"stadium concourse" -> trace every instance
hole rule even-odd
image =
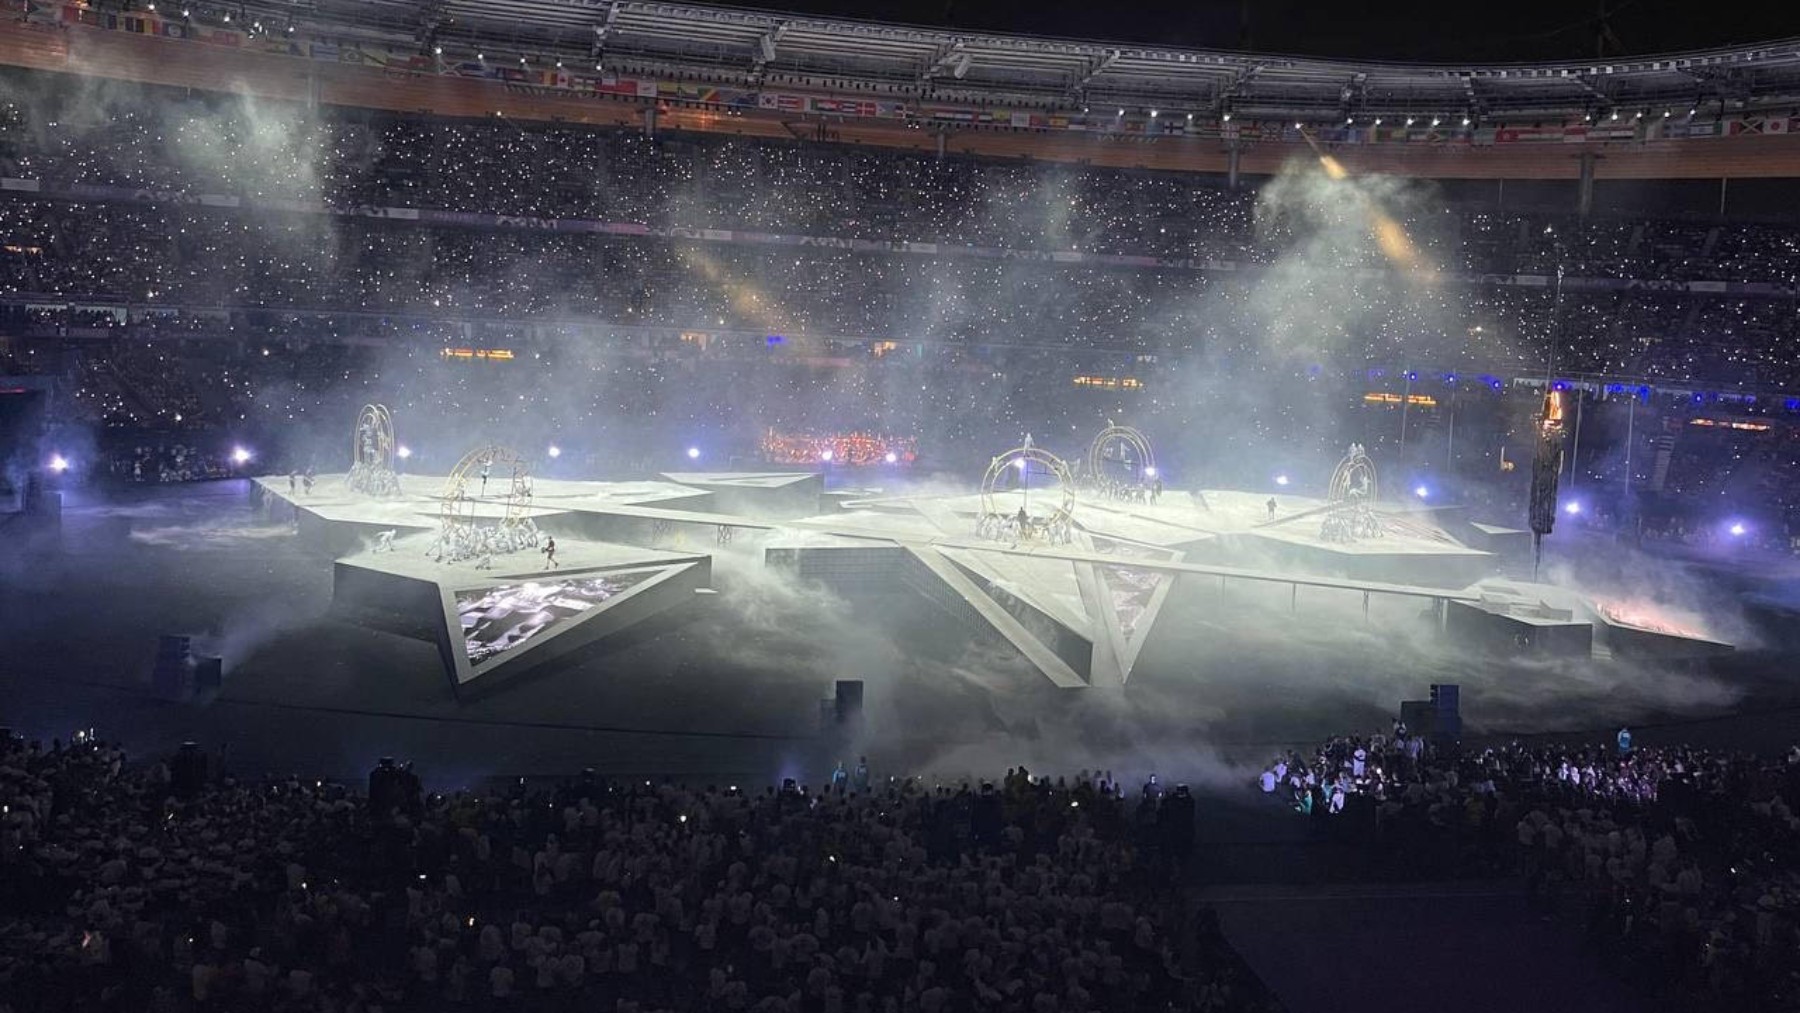
[[[1799,1009],[1800,686],[1800,215],[1800,53],[1791,42],[1602,63],[1419,67],[1005,36],[675,4],[453,0],[440,4],[0,4],[0,616],[0,1010],[742,1010],[772,1013],[1086,1013],[1090,1011]]]

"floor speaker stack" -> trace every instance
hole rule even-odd
[[[158,638],[158,645],[152,673],[152,683],[158,695],[173,700],[187,701],[203,695],[218,692],[222,685],[222,661],[219,657],[197,656],[192,652],[192,638],[184,635],[163,635]]]

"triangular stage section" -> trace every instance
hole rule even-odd
[[[476,681],[511,677],[689,601],[709,581],[709,567],[700,562],[675,562],[667,564],[544,574],[480,584],[441,588],[444,622],[438,637],[440,654],[458,689]]]
[[[1106,602],[1103,621],[1114,646],[1121,682],[1128,679],[1156,618],[1176,578],[1175,573],[1127,564],[1126,560],[1140,560],[1148,562],[1177,562],[1183,557],[1182,552],[1116,539],[1091,537],[1095,552],[1120,557],[1121,564],[1095,564]]]
[[[958,600],[1017,649],[1035,667],[1060,688],[1081,688],[1087,685],[1088,661],[1078,651],[1057,650],[1056,644],[1065,642],[1064,635],[1051,629],[1060,626],[1054,619],[1010,594],[995,596],[992,582],[972,569],[954,562],[935,548],[926,546],[906,546],[905,551],[947,587]],[[1071,660],[1080,662],[1078,668]]]

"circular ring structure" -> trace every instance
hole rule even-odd
[[[1117,425],[1109,420],[1107,426],[1090,443],[1086,458],[1086,480],[1094,482],[1102,481],[1106,476],[1104,469],[1109,462],[1126,464],[1132,471],[1132,482],[1138,482],[1155,475],[1156,462],[1153,450],[1146,436],[1134,427]]]
[[[1076,500],[1073,478],[1067,465],[1055,454],[1028,444],[994,457],[983,478],[981,493],[981,506],[985,516],[993,517],[1012,512],[1000,509],[998,497],[1017,489],[1025,490],[1025,499],[1020,508],[1031,514],[1029,499],[1033,475],[1048,475],[1055,482],[1040,488],[1045,503],[1054,504],[1049,514],[1050,520],[1066,520],[1071,517]]]
[[[367,404],[360,410],[353,433],[352,462],[346,481],[352,490],[375,496],[384,497],[399,494],[399,482],[394,470],[396,447],[394,424],[391,413],[385,405]]]
[[[499,516],[492,518],[496,527],[509,530],[524,521],[532,500],[531,463],[512,449],[491,445],[469,451],[455,466],[448,477],[441,501],[441,518],[444,528],[470,527],[477,521],[476,506],[480,503],[497,503],[502,507]]]
[[[1372,461],[1361,444],[1352,444],[1346,455],[1335,468],[1328,487],[1328,504],[1337,505],[1354,503],[1371,504],[1379,498],[1378,474]]]

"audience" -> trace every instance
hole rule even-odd
[[[1685,747],[1641,747],[1623,730],[1606,745],[1570,746],[1514,742],[1478,750],[1427,742],[1397,722],[1392,733],[1332,738],[1308,756],[1286,753],[1267,766],[1257,785],[1269,799],[1321,819],[1375,826],[1387,870],[1413,876],[1517,874],[1544,909],[1584,919],[1592,943],[1640,976],[1701,1008],[1780,1008],[1800,997],[1792,982],[1800,969],[1800,823],[1786,799],[1800,797],[1800,747],[1775,757]]]
[[[816,794],[792,783],[761,792],[647,782],[617,785],[588,774],[552,788],[425,795],[409,769],[382,762],[366,795],[339,785],[289,778],[254,784],[206,775],[206,757],[188,746],[169,762],[135,768],[116,747],[90,741],[47,749],[10,742],[0,760],[0,990],[15,1010],[268,1008],[277,1010],[530,1009],[846,1011],[1273,1009],[1265,992],[1223,945],[1215,926],[1180,903],[1179,868],[1192,839],[1192,799],[1127,802],[1099,775],[1054,781],[1011,770],[1001,787],[889,781],[862,793],[846,782]]]

